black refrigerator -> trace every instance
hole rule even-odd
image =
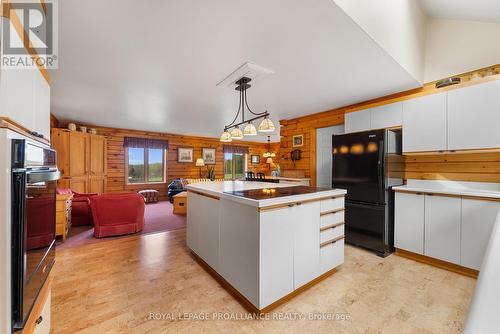
[[[332,187],[347,190],[345,209],[345,239],[347,243],[371,250],[384,257],[394,251],[394,194],[391,187],[403,184],[402,165],[402,149],[401,130],[386,130],[384,129],[332,136],[333,158]]]

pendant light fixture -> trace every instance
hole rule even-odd
[[[232,140],[231,134],[225,130],[224,130],[220,138],[220,141],[223,142],[231,142]]]
[[[232,122],[224,127],[224,130],[220,138],[220,142],[230,142],[234,139],[235,140],[243,139],[246,136],[256,136],[258,132],[267,133],[275,131],[275,126],[269,117],[270,115],[268,111],[257,113],[253,111],[248,107],[246,90],[252,86],[248,83],[252,80],[247,77],[243,77],[236,81],[237,87],[235,88],[239,93],[239,105],[237,113]],[[256,116],[249,119],[245,119],[245,107],[251,115]],[[262,119],[261,123],[259,125],[258,130],[252,122]],[[241,111],[241,122],[236,123],[240,114]],[[239,127],[244,125],[243,132]]]
[[[273,158],[277,155],[273,152],[271,152],[270,147],[270,137],[269,135],[267,141],[268,145],[267,150],[263,155],[264,158]]]

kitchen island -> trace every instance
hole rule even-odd
[[[188,185],[187,244],[200,264],[204,267],[250,311],[260,313],[266,312],[323,278],[335,272],[335,268],[344,262],[344,198],[346,191],[260,182],[236,181],[223,181],[221,182],[202,182]]]

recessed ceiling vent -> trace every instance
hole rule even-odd
[[[235,70],[225,78],[216,85],[219,87],[226,87],[235,89],[238,85],[236,82],[240,80],[241,78],[245,77],[253,80],[266,75],[272,74],[276,73],[272,70],[256,64],[250,62],[246,62]]]

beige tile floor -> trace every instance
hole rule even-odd
[[[185,245],[185,229],[176,231],[118,239],[64,250],[57,252],[52,293],[52,333],[301,333],[461,333],[475,284],[473,279],[393,255],[383,259],[363,250],[347,246],[345,263],[337,273],[275,310],[271,317],[286,317],[301,316],[307,319],[285,320],[213,320],[213,313],[229,316],[246,316],[246,310],[194,261]],[[308,320],[312,316],[347,316],[348,320]],[[205,312],[209,314],[209,320],[189,319],[194,316],[201,317]],[[151,313],[163,319],[151,320]]]

